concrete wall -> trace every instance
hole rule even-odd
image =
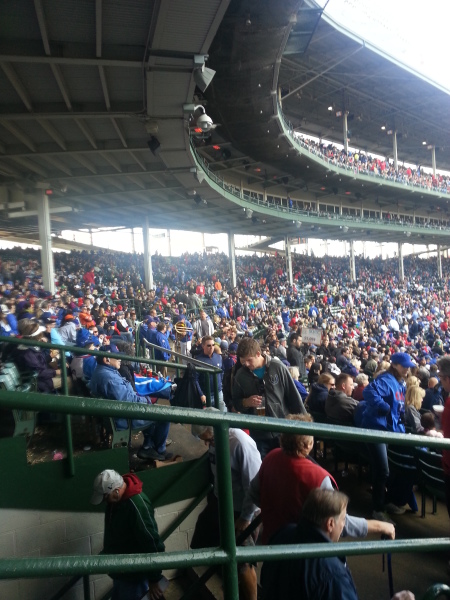
[[[103,513],[75,513],[14,510],[1,510],[0,515],[0,559],[5,558],[39,557],[61,555],[83,555],[98,554],[102,548],[103,532]],[[41,579],[0,580],[0,598],[11,600],[45,600],[61,588],[67,578]],[[166,551],[188,550],[198,514],[206,504],[204,500],[197,508],[175,531],[166,541]],[[155,515],[161,535],[192,500],[187,500],[155,509]],[[104,575],[90,576],[91,596],[92,600],[99,600],[111,586],[111,579]],[[83,600],[83,586],[81,581],[65,595],[63,600]],[[165,572],[166,577],[171,578],[177,575],[175,570]]]

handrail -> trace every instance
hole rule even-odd
[[[300,422],[230,413],[212,413],[199,410],[137,404],[93,398],[61,397],[48,394],[7,392],[0,390],[0,407],[36,410],[48,409],[66,414],[83,414],[146,418],[155,421],[167,421],[181,423],[197,423],[214,426],[215,432],[216,461],[218,476],[219,513],[222,548],[159,554],[55,557],[14,559],[0,559],[0,579],[96,573],[143,572],[150,570],[183,567],[188,563],[192,566],[208,564],[224,565],[224,575],[225,598],[229,600],[238,598],[237,563],[258,560],[278,560],[286,557],[327,556],[396,552],[450,550],[450,538],[431,538],[427,539],[311,545],[301,546],[236,547],[231,488],[231,472],[228,445],[228,427],[249,427],[269,431],[311,434],[317,433],[322,437],[370,442],[393,443],[404,446],[421,446],[450,449],[450,440],[324,424]]]

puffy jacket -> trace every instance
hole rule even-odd
[[[130,383],[123,378],[116,369],[105,364],[96,366],[89,383],[89,387],[93,395],[97,397],[127,402],[140,403],[147,404],[147,398],[137,395]],[[115,421],[117,429],[123,430],[128,428],[127,418],[117,418]],[[131,424],[133,428],[145,427],[149,425],[149,421],[139,420],[134,419]]]
[[[405,385],[399,381],[388,371],[378,376],[373,382],[366,387],[363,393],[363,397],[366,402],[364,406],[364,410],[361,419],[361,427],[366,428],[404,433],[405,429],[402,420],[404,413]]]

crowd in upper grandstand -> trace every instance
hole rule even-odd
[[[424,171],[423,167],[419,165],[415,168],[399,164],[396,170],[393,160],[372,157],[371,154],[361,150],[349,151],[346,153],[343,148],[339,149],[334,144],[330,143],[318,142],[312,139],[299,136],[299,139],[315,154],[330,161],[334,165],[341,166],[353,169],[356,173],[376,175],[385,179],[418,187],[427,188],[431,190],[446,193],[450,193],[450,178],[440,173],[433,174]]]

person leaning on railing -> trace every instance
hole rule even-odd
[[[305,600],[358,600],[358,594],[350,571],[347,566],[345,557],[308,557],[289,560],[271,561],[264,563],[261,574],[262,596],[263,600],[285,600],[289,598],[301,598]],[[339,541],[346,522],[348,498],[345,494],[333,490],[313,489],[306,499],[300,521],[287,526],[274,537],[272,543],[277,544],[335,543]],[[414,600],[415,595],[408,591],[401,591],[393,596],[391,600]]]

